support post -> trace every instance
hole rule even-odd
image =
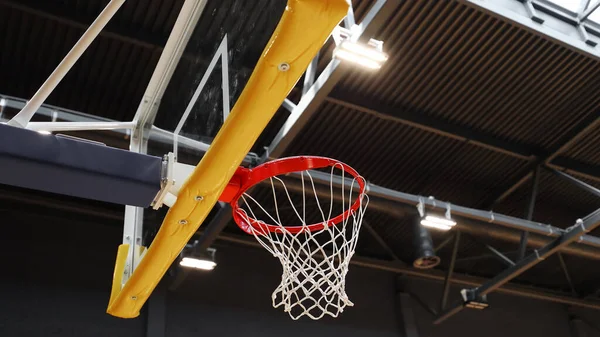
[[[570,287],[572,294],[577,297],[578,296],[577,292],[574,287],[574,285],[566,264],[562,255],[559,251],[557,255],[557,256],[559,260],[560,266]]]
[[[535,204],[538,192],[539,178],[539,166],[534,169],[533,174],[532,187],[526,214],[526,220],[531,221],[533,217],[535,206]],[[523,231],[521,235],[520,243],[518,252],[517,261],[522,260],[524,257],[526,252],[529,232]]]
[[[130,151],[142,153],[146,153],[150,133],[163,95],[197,23],[200,16],[206,4],[206,0],[199,1],[193,0],[186,0],[182,7],[169,38],[140,103],[133,120],[134,126],[130,143]],[[127,256],[122,284],[126,283],[140,261],[139,252],[142,242],[144,209],[132,206],[125,206],[125,214],[123,240],[123,244],[129,244],[129,252]]]
[[[458,249],[460,241],[460,231],[457,231],[454,237],[454,241],[451,259],[449,265],[444,282],[443,291],[440,303],[440,312],[444,311],[447,304],[448,297],[450,289],[452,276],[454,269],[457,256],[458,252]]]

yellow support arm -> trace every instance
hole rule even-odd
[[[122,261],[117,261],[113,289],[107,311],[111,315],[124,318],[137,317],[141,308],[169,267],[207,216],[236,170],[274,114],[333,30],[347,13],[348,7],[346,0],[289,0],[286,9],[275,31],[267,45],[246,86],[212,144],[181,190],[176,202],[167,214],[152,244],[131,277],[121,290]],[[119,256],[122,260],[123,254],[120,248]]]

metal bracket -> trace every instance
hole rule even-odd
[[[541,18],[537,13],[537,12],[533,6],[532,1],[530,0],[520,0],[523,4],[528,15],[531,19],[533,21],[540,24],[544,23],[544,19]]]
[[[161,188],[154,199],[151,204],[152,208],[156,210],[162,207],[164,199],[170,189],[175,183],[173,176],[173,164],[175,160],[173,152],[169,152],[168,154],[164,156],[162,164],[161,181]]]
[[[469,308],[474,309],[480,310],[488,308],[489,306],[486,295],[478,296],[476,291],[472,289],[462,289],[460,293],[465,307]]]
[[[578,31],[581,38],[586,44],[591,46],[594,47],[597,45],[597,42],[591,40],[589,34],[588,34],[584,24],[582,23],[580,23],[577,27],[577,31]]]

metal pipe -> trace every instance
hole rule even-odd
[[[63,78],[87,49],[107,23],[114,15],[126,0],[111,0],[110,2],[90,26],[65,57],[53,72],[42,85],[21,111],[8,122],[10,126],[25,128],[35,113],[37,111]]]
[[[539,247],[549,243],[552,239],[561,235],[565,230],[556,227],[487,211],[483,211],[450,204],[452,216],[460,218],[457,226],[461,231],[476,235],[491,237],[506,241],[519,242],[520,232],[527,231],[531,234],[540,234],[533,237],[530,235],[528,241],[530,245]],[[368,183],[367,189],[370,200],[368,207],[395,217],[401,217],[417,212],[416,205],[422,200],[427,208],[431,210],[446,211],[447,203],[389,189]],[[600,238],[584,235],[578,243],[564,247],[561,250],[566,253],[596,260],[600,259]],[[321,185],[322,188],[317,187],[316,191],[320,195],[324,195],[329,199],[330,193],[329,185],[333,184],[334,189],[342,185],[341,177],[317,171],[308,171],[316,185]],[[288,190],[302,192],[301,184],[289,178],[285,182]],[[292,173],[287,176],[299,180],[300,174]],[[345,177],[344,186],[351,186],[351,180]]]
[[[101,121],[97,122],[29,122],[26,128],[37,131],[75,131],[98,130],[132,130],[135,126],[135,122],[104,122]]]
[[[416,204],[422,201],[429,210],[446,211],[447,207],[450,207],[452,215],[464,218],[475,220],[479,222],[499,225],[503,227],[519,230],[551,237],[558,237],[565,232],[563,229],[549,225],[526,220],[489,211],[484,211],[456,205],[452,205],[441,201],[401,192],[389,189],[369,183],[367,186],[367,193],[370,198],[370,203],[369,207],[383,200],[413,206],[416,213]],[[310,171],[311,175],[315,182],[328,185],[332,183],[334,187],[341,186],[342,182],[341,178],[327,173]],[[600,248],[600,238],[588,235],[584,235],[577,241],[579,245],[585,245],[597,248]],[[350,180],[347,177],[345,182],[346,186],[350,186]]]
[[[457,231],[454,237],[454,241],[451,259],[449,265],[446,276],[444,282],[443,291],[440,304],[440,312],[445,310],[447,303],[451,282],[452,276],[454,269],[459,247],[460,239],[460,231]]]
[[[600,302],[588,300],[567,296],[563,294],[532,287],[524,287],[510,284],[506,284],[497,290],[498,293],[563,304],[577,307],[600,310]],[[424,279],[436,282],[445,282],[445,276],[442,272],[435,270],[423,270],[403,266],[396,262],[385,261],[357,256],[354,256],[350,263],[355,266],[402,274],[406,276],[420,279]],[[261,249],[265,249],[255,240],[250,238],[224,233],[220,233],[218,240]],[[453,273],[451,280],[452,284],[469,287],[477,287],[487,281],[486,279],[462,274]]]

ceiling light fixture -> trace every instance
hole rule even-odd
[[[422,226],[439,230],[447,231],[453,228],[457,223],[451,217],[451,208],[450,203],[445,203],[446,209],[444,216],[432,214],[425,214],[425,203],[422,197],[419,201],[417,205],[417,209],[421,218],[420,223]],[[432,197],[427,198],[433,203],[433,207],[436,208],[436,200]]]
[[[436,255],[433,245],[433,242],[430,234],[427,228],[420,223],[420,218],[415,221],[413,245],[415,254],[414,253],[413,267],[421,269],[430,269],[440,264],[440,257]]]
[[[216,267],[216,263],[213,261],[208,260],[199,258],[188,257],[184,257],[180,262],[180,266],[204,270],[212,270]]]
[[[456,222],[451,219],[449,219],[437,216],[431,215],[426,215],[425,217],[421,219],[421,225],[427,227],[446,231],[449,230],[456,225]]]
[[[368,44],[362,44],[346,39],[339,44],[335,49],[333,53],[334,58],[348,61],[362,66],[369,69],[379,69],[387,60],[389,56],[382,51],[383,42],[377,40],[371,39]]]
[[[203,270],[213,270],[217,264],[215,260],[216,249],[212,248],[208,248],[204,251],[198,251],[197,247],[197,241],[191,245],[187,245],[185,249],[181,253],[182,258],[178,264],[183,267],[198,269]]]

